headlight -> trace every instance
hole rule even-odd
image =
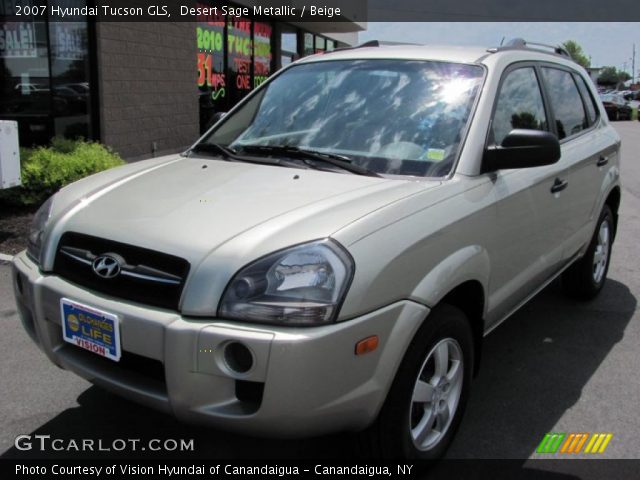
[[[275,324],[312,326],[330,323],[334,320],[353,276],[353,261],[348,253],[336,243],[330,240],[324,240],[297,246],[276,252],[260,259],[244,268],[234,276],[226,289],[217,314],[223,318]]]
[[[40,266],[41,260],[42,242],[45,228],[50,217],[53,201],[53,195],[45,202],[41,206],[36,213],[32,222],[31,229],[29,234],[27,252],[30,258]]]

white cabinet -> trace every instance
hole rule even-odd
[[[12,121],[0,120],[0,189],[4,189],[20,185],[21,184],[20,165],[20,159],[18,135],[18,125],[16,121]]]

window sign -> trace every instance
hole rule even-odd
[[[229,82],[232,85],[230,99],[233,105],[249,93],[252,88],[251,75],[252,51],[252,43],[251,39],[252,21],[241,18],[228,19],[227,28],[228,54]]]
[[[218,16],[202,15],[197,18],[198,21],[196,29],[197,41],[197,67],[198,71],[197,84],[202,93],[210,94],[210,99],[212,103],[218,103],[226,97],[226,81],[224,71],[224,59],[225,41],[224,34],[225,22],[223,16]],[[199,4],[198,7],[204,7],[204,5]]]
[[[271,47],[272,27],[269,23],[255,22],[254,25],[254,88],[257,87],[267,79],[271,72],[272,52]]]
[[[87,54],[88,50],[88,44],[86,23],[82,22],[52,22],[53,28],[51,29],[54,36],[51,40],[52,56],[60,60],[83,60]]]
[[[8,22],[0,24],[0,58],[33,58],[37,57],[37,52],[36,35],[34,23],[29,21],[22,22]]]

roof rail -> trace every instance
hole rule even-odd
[[[342,51],[352,50],[361,48],[372,47],[380,47],[380,42],[377,40],[371,40],[355,46],[343,47],[337,48],[333,50],[333,52]]]
[[[502,46],[488,49],[489,52],[494,53],[501,51],[510,50],[528,49],[548,53],[550,53],[568,58],[573,59],[568,51],[563,46],[557,45],[556,46],[543,43],[527,41],[521,38],[514,38]],[[536,47],[543,47],[541,48],[531,48],[531,46]],[[552,50],[549,52],[545,49]]]

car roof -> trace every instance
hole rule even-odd
[[[476,63],[482,57],[488,54],[487,49],[482,47],[418,45],[384,45],[377,47],[360,47],[340,49],[334,51],[305,57],[296,63],[302,63],[331,60],[383,59],[392,59],[448,61],[459,63]]]
[[[578,66],[573,60],[568,57],[535,48],[526,47],[522,48],[512,47],[492,48],[477,46],[410,45],[409,45],[382,45],[378,46],[367,46],[347,48],[308,56],[298,60],[296,64],[338,60],[385,59],[425,60],[472,64],[489,63],[495,65],[499,58],[501,64],[518,61],[544,61],[558,63],[574,67]]]

